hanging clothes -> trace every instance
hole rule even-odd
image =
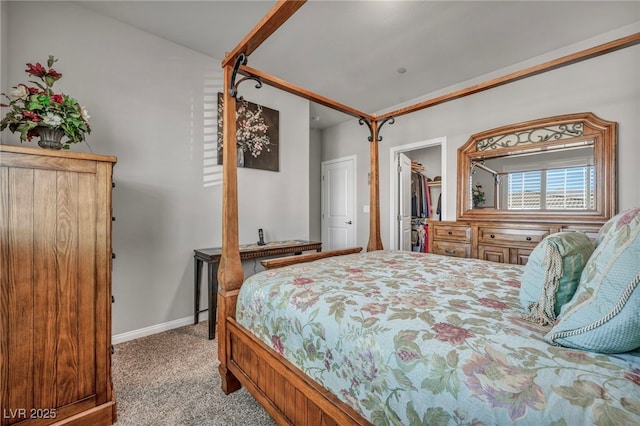
[[[412,217],[430,218],[433,214],[432,210],[431,191],[429,185],[429,179],[420,173],[413,172],[412,175],[411,196],[412,204]]]
[[[417,252],[428,252],[428,234],[429,230],[426,218],[416,218],[412,220],[411,226],[412,232],[412,251]]]
[[[426,225],[418,223],[414,223],[412,226],[412,251],[417,252],[424,252],[425,248],[426,234],[426,230],[425,232]]]
[[[431,203],[431,198],[430,189],[428,183],[428,179],[425,175],[423,178],[425,187],[425,195],[426,193],[425,200],[426,204],[425,208],[426,212],[425,218],[426,217],[430,218],[432,214]]]
[[[412,172],[411,179],[411,189],[412,211],[412,216],[415,217],[425,218],[430,217],[430,196],[426,177],[420,173]]]
[[[412,160],[411,187],[412,225],[411,237],[412,235],[411,250],[417,252],[429,252],[428,237],[429,228],[426,220],[432,216],[431,195],[429,185],[429,180],[423,173],[425,170],[424,166]]]
[[[429,247],[428,243],[429,239],[428,237],[429,229],[428,224],[425,224],[424,226],[423,224],[424,234],[423,248],[422,252],[427,253],[429,252]]]

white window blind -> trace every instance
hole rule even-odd
[[[577,209],[582,210],[592,208],[594,186],[593,171],[593,167],[580,167],[561,169],[547,170],[546,208],[550,209]]]
[[[515,210],[522,210],[527,209],[538,210],[571,209],[582,210],[594,208],[594,196],[595,182],[593,165],[567,168],[551,169],[544,171],[532,171],[508,173],[508,209]]]
[[[541,209],[541,199],[542,173],[539,171],[531,171],[527,172],[517,172],[508,174],[508,209],[514,210],[531,209]]]

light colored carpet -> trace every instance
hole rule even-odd
[[[197,325],[183,327],[116,345],[113,357],[112,371],[118,417],[117,426],[203,425],[232,426],[275,425],[274,421],[245,389],[226,396],[222,391],[218,371],[217,340],[207,340],[207,321]]]

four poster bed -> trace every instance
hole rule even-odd
[[[518,288],[526,266],[475,259],[383,250],[380,234],[378,156],[379,129],[399,116],[546,71],[640,43],[640,33],[381,116],[369,115],[322,97],[246,66],[248,56],[305,2],[279,2],[224,60],[224,146],[223,171],[223,252],[218,273],[219,369],[225,394],[244,386],[279,424],[311,425],[384,424],[625,424],[640,423],[640,352],[627,344],[625,353],[607,354],[557,346],[565,336],[552,336],[554,345],[549,343],[550,326],[522,319]],[[366,253],[324,252],[265,262],[268,269],[244,281],[239,255],[235,134],[235,99],[238,74],[257,80],[356,117],[370,130],[370,235]],[[591,225],[607,224],[596,238],[601,252],[621,236],[606,236],[640,222],[640,210],[614,218],[615,202],[606,204]],[[624,297],[637,305],[640,297],[634,290],[640,278],[640,272]]]

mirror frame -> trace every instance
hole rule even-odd
[[[601,119],[589,112],[556,116],[500,127],[472,135],[466,143],[458,149],[457,216],[458,220],[515,221],[543,223],[604,223],[615,214],[617,206],[617,174],[616,161],[617,123]],[[585,211],[547,211],[518,211],[489,208],[474,209],[471,203],[471,159],[490,152],[492,156],[506,155],[534,147],[547,150],[573,142],[583,141],[587,139],[594,141],[595,193],[595,209]]]

